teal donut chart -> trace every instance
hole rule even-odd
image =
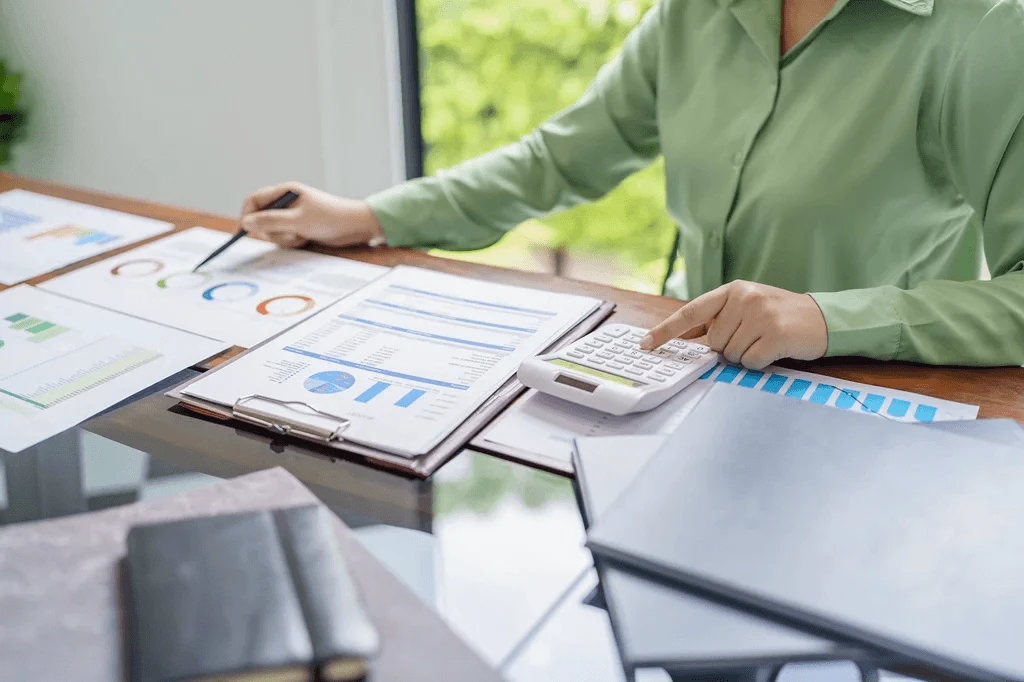
[[[202,297],[208,301],[225,300],[241,300],[256,295],[259,290],[259,286],[251,282],[237,281],[221,283],[213,286],[203,292]],[[215,296],[215,292],[226,290],[226,289],[247,290],[244,295],[234,296],[227,296],[220,300]]]

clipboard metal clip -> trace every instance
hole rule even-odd
[[[249,395],[238,399],[231,409],[234,418],[262,427],[278,435],[291,435],[328,444],[344,440],[343,434],[351,424],[350,419],[319,410],[301,401],[286,401],[260,395]],[[281,416],[282,408],[296,414],[292,419]],[[260,404],[277,407],[277,410],[267,410],[266,407],[261,408]],[[327,424],[320,424],[316,422],[331,422]]]

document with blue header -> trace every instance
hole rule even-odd
[[[184,389],[182,395],[226,407],[244,407],[258,402],[261,421],[273,424],[297,422],[330,441],[343,440],[407,457],[425,454],[455,430],[513,376],[522,360],[549,347],[603,304],[596,299],[484,282],[417,268],[400,267]]]

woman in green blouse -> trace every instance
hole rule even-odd
[[[703,336],[730,360],[758,369],[783,357],[810,360],[825,356],[853,355],[941,364],[1024,365],[1024,0],[662,0],[629,36],[620,55],[604,67],[581,100],[517,142],[432,177],[410,181],[362,201],[345,200],[294,183],[258,190],[245,204],[242,226],[287,247],[313,241],[342,246],[383,239],[394,246],[476,249],[492,244],[518,223],[600,197],[663,154],[666,164],[668,211],[679,226],[686,281],[674,283],[671,294],[695,298],[652,332],[648,346],[679,336]],[[282,211],[254,212],[286,188],[302,195],[294,207]],[[979,282],[985,257],[994,279]]]

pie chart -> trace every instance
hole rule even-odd
[[[338,371],[327,371],[318,373],[311,376],[304,381],[304,388],[308,391],[315,394],[333,394],[341,392],[352,387],[355,382],[355,378],[350,374]]]

